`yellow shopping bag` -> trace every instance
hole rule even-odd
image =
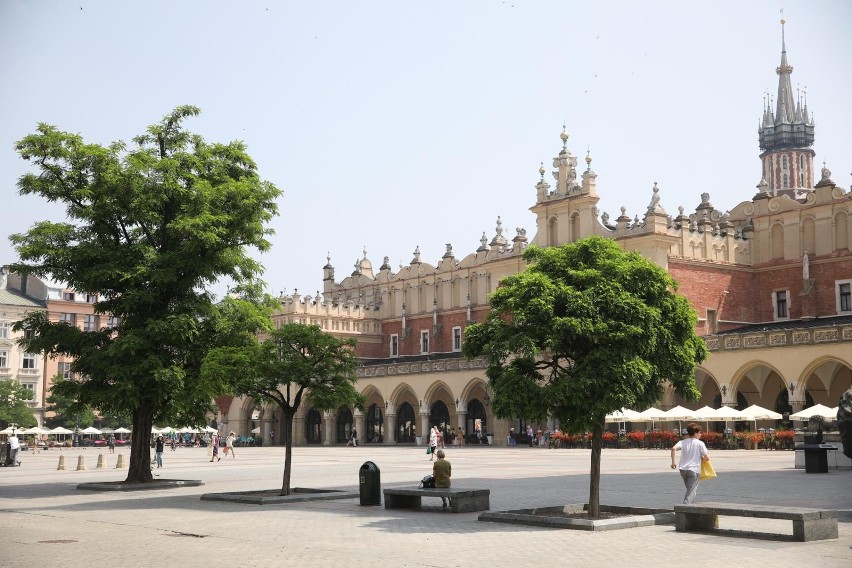
[[[707,461],[702,461],[700,475],[700,479],[703,480],[717,477],[717,473],[709,460]]]

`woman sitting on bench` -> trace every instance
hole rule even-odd
[[[445,452],[442,450],[438,450],[436,454],[437,456],[437,460],[433,465],[433,475],[435,479],[435,488],[447,488],[451,487],[451,465],[449,461],[445,460]],[[443,507],[448,507],[448,501],[446,497],[441,497]]]

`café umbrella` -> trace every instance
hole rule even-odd
[[[828,420],[833,420],[837,418],[838,407],[830,408],[821,404],[817,404],[798,412],[790,415],[789,419],[801,421],[807,421],[813,416],[821,416]]]

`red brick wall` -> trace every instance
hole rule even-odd
[[[721,324],[722,320],[753,323],[774,321],[773,291],[788,290],[788,319],[798,319],[804,317],[825,317],[837,315],[835,280],[852,279],[852,254],[848,250],[821,257],[810,257],[810,276],[815,282],[813,293],[802,297],[802,263],[778,260],[763,264],[753,269],[745,270],[690,261],[670,260],[669,272],[679,284],[679,292],[685,296],[701,318],[706,318],[706,308],[717,306],[717,317],[720,322],[719,331],[740,326],[737,324]],[[707,333],[702,323],[696,328],[700,334]]]
[[[438,324],[442,326],[437,336],[433,332],[432,326],[433,321],[432,314],[406,318],[406,327],[410,329],[407,339],[402,339],[401,320],[385,322],[382,327],[383,331],[381,343],[368,343],[360,340],[357,347],[357,353],[359,357],[370,358],[385,358],[390,357],[390,339],[393,334],[399,335],[399,356],[421,355],[420,334],[421,330],[429,331],[430,352],[436,353],[451,352],[453,348],[452,341],[452,328],[457,327],[462,327],[462,340],[464,336],[464,330],[467,326],[467,310],[459,310],[451,312],[438,313]],[[472,317],[474,321],[483,321],[488,313],[488,306],[472,310]]]
[[[669,260],[669,272],[679,285],[679,293],[686,297],[700,318],[706,318],[708,308],[717,310],[718,332],[740,326],[742,324],[722,324],[724,320],[738,322],[755,322],[755,304],[752,291],[754,287],[754,274],[749,270],[733,270],[729,267],[700,262],[673,260]],[[708,333],[705,322],[699,322],[697,332],[702,335]]]

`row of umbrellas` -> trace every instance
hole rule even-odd
[[[25,435],[67,435],[74,434],[74,431],[63,427],[58,427],[48,430],[37,426],[26,429],[15,429],[15,433]],[[187,427],[176,429],[171,427],[157,428],[156,426],[151,429],[151,434],[192,433],[214,432],[217,430],[209,426],[200,429]],[[116,429],[107,428],[99,429],[92,427],[88,427],[80,431],[81,434],[90,435],[113,434],[124,434],[133,432],[129,429],[121,427]],[[14,431],[10,427],[0,431],[0,434],[11,435]]]
[[[628,409],[622,409],[606,416],[606,422],[644,422],[697,420],[701,421],[778,420],[782,418],[781,414],[757,405],[753,405],[743,410],[730,407],[724,407],[717,409],[713,409],[707,406],[697,410],[691,410],[680,406],[664,411],[652,407],[644,411],[639,412]],[[793,420],[807,421],[813,416],[821,416],[827,419],[832,420],[836,418],[838,407],[831,408],[818,404],[788,416]]]

